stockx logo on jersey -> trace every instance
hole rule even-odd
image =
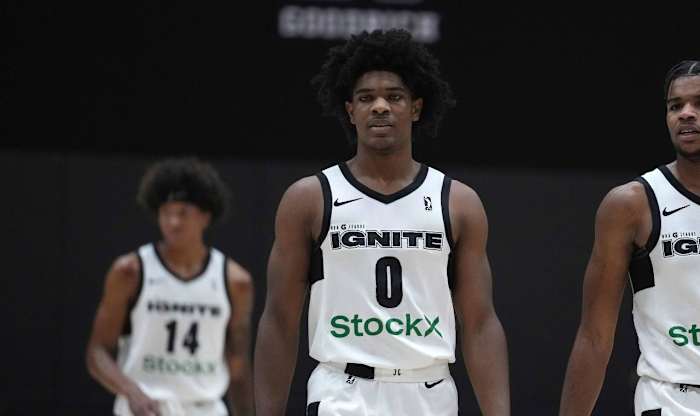
[[[682,256],[689,255],[700,254],[700,238],[698,237],[696,232],[676,232],[662,235],[662,244],[663,256],[666,258],[678,255]]]
[[[410,313],[406,313],[404,317],[398,318],[390,318],[384,321],[376,317],[371,317],[367,319],[360,318],[358,314],[354,314],[352,318],[345,315],[334,315],[329,324],[334,328],[329,331],[335,338],[343,338],[352,335],[359,337],[364,336],[376,336],[385,332],[394,336],[414,336],[418,337],[439,336],[441,339],[443,336],[438,327],[440,320],[438,315],[432,319],[425,315],[421,318],[412,316]]]
[[[416,231],[402,230],[345,230],[341,229],[330,233],[332,249],[376,247],[387,248],[421,248],[431,250],[442,250],[443,232]]]
[[[680,347],[682,347],[692,343],[692,345],[696,346],[700,346],[700,336],[699,338],[700,328],[696,324],[692,324],[692,326],[687,328],[681,325],[671,327],[668,332],[669,336],[673,339],[673,343]]]

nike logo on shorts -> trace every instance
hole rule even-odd
[[[429,389],[432,388],[441,383],[445,380],[443,379],[440,380],[436,382],[432,383],[425,382],[425,387]]]

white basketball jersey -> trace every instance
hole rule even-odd
[[[691,193],[677,180],[665,165],[645,174],[639,180],[645,187],[652,215],[652,232],[646,247],[631,260],[630,271],[631,284],[634,292],[633,303],[634,320],[641,353],[637,368],[639,375],[674,383],[700,384],[700,196]]]
[[[202,271],[198,276],[188,280],[182,280],[164,264],[153,244],[147,244],[138,250],[142,273],[142,287],[130,315],[131,334],[124,338],[120,352],[120,364],[125,374],[135,381],[148,396],[156,400],[188,402],[220,400],[227,389],[229,378],[224,352],[227,326],[230,314],[230,307],[226,278],[226,257],[216,249],[211,249]]]
[[[454,312],[448,278],[448,266],[451,250],[451,234],[448,209],[450,179],[438,171],[423,165],[414,181],[404,189],[390,196],[377,193],[355,179],[346,165],[342,163],[325,170],[318,175],[324,195],[324,219],[318,247],[311,260],[311,289],[308,318],[310,356],[321,362],[357,363],[380,368],[420,368],[439,363],[454,362],[455,336]]]

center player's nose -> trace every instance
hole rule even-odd
[[[381,97],[377,97],[374,101],[372,107],[372,112],[377,114],[381,114],[389,111],[389,105],[388,101]]]

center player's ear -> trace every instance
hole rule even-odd
[[[348,114],[351,124],[355,125],[355,122],[353,114],[353,103],[350,101],[346,101],[345,103],[345,107],[346,111]]]
[[[414,122],[419,120],[422,111],[423,105],[423,99],[421,98],[417,98],[413,100],[412,105],[412,119]]]

